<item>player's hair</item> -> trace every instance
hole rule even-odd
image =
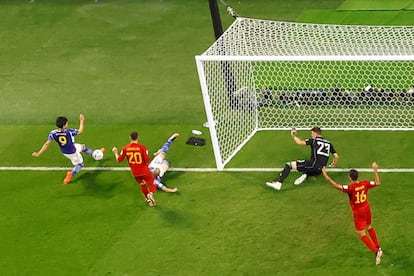
[[[318,134],[319,135],[320,135],[322,131],[320,127],[314,127],[310,130]]]
[[[130,138],[133,140],[137,140],[138,138],[138,132],[137,131],[133,131],[132,133],[131,131]]]
[[[156,177],[160,175],[160,169],[158,168],[156,168],[151,171],[153,176]]]
[[[356,181],[358,178],[358,171],[354,169],[351,169],[349,172],[349,176],[352,181]]]
[[[63,128],[63,127],[68,121],[68,119],[67,118],[63,116],[59,116],[58,118],[57,116],[56,122],[56,126],[59,128]]]

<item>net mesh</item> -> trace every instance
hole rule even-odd
[[[414,49],[414,28],[410,26],[349,26],[280,22],[254,19],[238,18],[223,35],[202,55],[196,57],[206,110],[209,123],[213,129],[211,133],[218,168],[224,167],[257,130],[262,130],[320,127],[324,129],[414,129]]]
[[[274,21],[244,18],[238,18],[229,28],[203,55],[252,56],[300,56],[317,55],[328,56],[349,55],[364,56],[387,55],[413,55],[414,26],[371,26],[349,25],[316,24]]]

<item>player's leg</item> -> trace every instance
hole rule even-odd
[[[375,229],[370,225],[368,227],[368,233],[372,240],[378,249],[380,246],[376,233]]]
[[[359,236],[362,241],[366,246],[368,248],[375,254],[376,260],[376,264],[379,265],[381,261],[382,254],[382,250],[376,246],[373,240],[365,234],[367,233],[369,224],[366,222],[371,219],[369,219],[369,212],[366,211],[368,210],[362,210],[358,212],[360,213],[355,213],[353,214],[355,227],[357,232]]]
[[[79,172],[83,167],[85,165],[82,163],[78,163],[80,164],[76,164],[72,170],[71,173],[72,171],[72,176],[73,176]]]
[[[360,238],[369,249],[374,253],[376,253],[377,249],[377,248],[372,240],[366,235],[367,229],[366,217],[364,213],[365,212],[360,211],[359,213],[354,213],[353,215],[354,219],[354,223],[356,231],[358,234]]]
[[[284,168],[280,174],[279,173],[279,177],[278,182],[283,183],[286,178],[287,178],[291,171],[292,170],[296,170],[297,168],[297,161],[291,161],[293,162],[288,162],[286,163]]]
[[[378,265],[381,263],[381,258],[383,254],[383,252],[378,240],[375,229],[370,225],[368,225],[367,229],[368,233],[376,248],[375,256],[376,258],[375,262],[377,266]]]
[[[167,141],[167,142],[163,144],[163,146],[153,155],[163,154],[163,158],[165,158],[165,156],[167,153],[172,143],[179,135],[178,133],[174,133]]]
[[[67,172],[66,175],[65,179],[63,181],[64,184],[68,184],[71,180],[72,177],[80,171],[83,167],[83,158],[79,150],[80,150],[80,147],[75,145],[75,146],[77,150],[75,153],[71,154],[64,154],[64,156],[71,160],[71,161],[74,166],[72,170]]]
[[[310,160],[301,160],[297,162],[297,171],[302,172],[302,175],[299,177],[294,181],[294,185],[299,185],[303,183],[307,178],[310,175],[316,175],[321,173],[322,172],[320,169],[316,169],[314,166],[314,162]]]
[[[150,193],[148,188],[149,188],[143,176],[136,176],[134,177],[136,181],[140,186],[140,188],[145,200],[151,207],[154,206],[154,205],[150,197],[149,196]]]
[[[381,263],[381,258],[383,254],[382,248],[376,246],[374,241],[366,235],[367,229],[363,229],[365,230],[357,230],[358,234],[359,234],[360,238],[364,243],[375,255],[375,264],[378,265]]]
[[[148,193],[148,189],[146,185],[145,184],[145,183],[142,178],[142,176],[134,176],[135,181],[139,184],[143,195],[146,200],[146,198]]]
[[[373,228],[371,224],[372,222],[372,215],[370,206],[368,205],[366,208],[366,217],[367,231],[372,240],[378,249],[380,246],[376,233],[375,229]]]
[[[175,193],[179,190],[178,189],[177,187],[171,188],[170,188],[166,186],[165,185],[162,189],[162,191],[170,193]]]
[[[89,155],[91,156],[93,151],[93,150],[89,148],[84,144],[75,143],[75,147],[77,150],[77,152],[84,152]]]
[[[296,170],[297,166],[297,161],[291,161],[293,162],[288,162],[286,163],[284,168],[280,174],[278,179],[277,182],[266,182],[266,185],[277,190],[280,190],[283,182],[288,176],[289,175],[291,170],[293,169]]]
[[[169,161],[164,159],[160,165],[159,168],[160,169],[159,176],[162,178],[167,171],[168,171],[169,167]]]
[[[376,248],[376,253],[375,251],[376,257],[376,265],[379,265],[381,262],[381,258],[383,254],[383,252],[378,240],[375,229],[373,228],[371,224],[372,220],[371,207],[370,209],[369,204],[366,211],[366,216],[367,216],[366,220],[367,224],[367,231]]]
[[[374,243],[366,234],[366,230],[365,229],[363,230],[357,230],[357,232],[360,237],[360,238],[369,249],[374,253],[378,252],[377,251],[377,248]]]
[[[153,206],[153,204],[150,198],[148,198],[148,195],[149,193],[147,184],[144,182],[143,182],[139,184],[141,185],[140,186],[142,193],[144,196],[145,201],[150,205],[148,206]]]
[[[81,154],[81,151],[85,151],[85,145],[77,144],[75,144],[76,152],[72,161],[74,167],[71,172],[72,172],[72,176],[73,176],[79,172],[83,167],[84,166],[83,162],[83,158]]]
[[[174,193],[178,191],[177,187],[171,188],[170,188],[166,186],[161,182],[159,182],[158,179],[156,183],[157,189],[161,190],[165,192],[172,193]]]
[[[156,202],[153,195],[156,191],[157,187],[156,186],[156,181],[154,177],[150,171],[148,169],[148,173],[147,174],[143,176],[143,180],[147,187],[148,191],[146,197],[153,203],[149,205],[151,206],[155,206],[156,204]]]

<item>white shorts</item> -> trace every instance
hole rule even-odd
[[[75,165],[82,164],[83,162],[83,158],[81,154],[81,153],[83,150],[83,146],[81,144],[75,143],[76,152],[72,154],[62,154],[66,157],[71,160],[72,164]]]
[[[168,164],[168,161],[162,158],[162,157],[158,155],[150,162],[149,167],[151,171],[157,168],[161,171],[160,172],[159,176],[162,177],[165,173],[165,167],[161,165],[166,164]]]

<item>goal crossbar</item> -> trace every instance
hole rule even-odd
[[[327,56],[315,56],[311,55],[307,56],[220,56],[222,55],[208,56],[198,55],[195,57],[197,61],[414,61],[414,55],[379,55],[365,56],[353,55],[335,56],[331,55]]]

